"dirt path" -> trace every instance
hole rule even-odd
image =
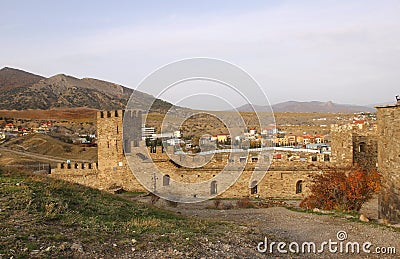
[[[349,215],[341,214],[336,214],[332,215],[302,212],[281,207],[241,209],[233,209],[225,210],[213,208],[213,201],[196,204],[179,204],[176,208],[169,207],[165,204],[158,204],[158,206],[189,216],[197,218],[236,223],[241,228],[246,229],[249,234],[249,238],[247,246],[254,246],[255,251],[258,243],[264,241],[267,236],[269,245],[272,242],[286,242],[287,246],[292,242],[296,242],[300,247],[300,253],[290,254],[289,258],[350,258],[400,258],[400,229],[391,228],[371,222],[367,223],[361,222],[356,218]],[[324,254],[305,253],[301,254],[301,245],[305,242],[314,242],[316,245],[316,251],[320,250],[322,242],[338,242],[338,250],[341,241],[337,237],[338,232],[347,235],[347,239],[342,241],[343,247],[343,252],[330,253],[327,244],[324,248]],[[358,242],[360,249],[360,253],[352,253],[350,246],[349,253],[345,254],[347,242]],[[378,216],[374,208],[377,200],[373,200],[364,210],[371,217]],[[375,253],[376,249],[391,249],[393,246],[396,250],[396,254],[384,255]],[[278,254],[276,244],[273,248],[274,254],[269,254],[269,251],[260,255],[269,257],[283,256],[288,256],[288,254]],[[362,251],[362,245],[366,242],[373,244],[368,248],[372,253],[366,253]],[[234,203],[234,201],[222,201],[228,203]],[[335,248],[334,244],[331,248]]]
[[[45,161],[52,162],[66,162],[66,160],[62,158],[46,155],[39,154],[25,151],[20,151],[2,147],[0,147],[0,151],[11,152],[20,156],[28,157]],[[73,161],[76,162],[91,162],[93,161],[85,160],[74,159]]]

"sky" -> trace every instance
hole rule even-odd
[[[209,1],[174,0],[168,1],[62,1],[44,0],[38,1],[0,0],[0,67],[7,66],[17,68],[47,77],[62,73],[80,78],[91,77],[105,80],[135,88],[150,74],[159,68],[171,62],[194,57],[208,57],[223,60],[238,66],[256,80],[268,98],[254,98],[254,104],[263,105],[291,100],[302,101],[332,101],[338,103],[365,105],[393,101],[400,92],[400,1],[392,0],[373,1],[369,0],[351,1]],[[221,95],[235,106],[244,104],[242,100],[216,90],[215,95]],[[177,101],[178,88],[163,98],[170,101]],[[193,98],[194,108],[212,104]],[[204,92],[203,86],[206,82],[198,82],[199,92]],[[213,89],[220,87],[214,84],[204,88]],[[154,95],[159,95],[150,88],[147,92]]]

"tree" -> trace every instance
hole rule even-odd
[[[300,207],[307,208],[318,208],[330,210],[335,209],[345,211],[359,211],[363,203],[370,199],[374,193],[380,189],[380,175],[375,171],[367,172],[357,168],[344,169],[346,170],[334,169],[317,175],[313,177],[313,183],[310,187],[311,195],[307,197],[301,202]]]

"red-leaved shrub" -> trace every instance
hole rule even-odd
[[[360,169],[351,168],[344,170],[334,169],[314,176],[313,183],[310,187],[311,194],[300,203],[300,207],[309,209],[316,208],[331,210],[333,209],[345,211],[359,211],[363,203],[370,199],[374,193],[380,189],[380,175],[375,171],[367,172]]]

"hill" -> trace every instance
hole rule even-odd
[[[40,109],[33,110],[29,109],[25,110],[0,110],[0,118],[11,118],[33,120],[57,120],[61,121],[65,120],[74,121],[90,121],[95,122],[96,118],[97,110],[90,108],[86,108],[54,108],[46,110],[38,110]]]
[[[291,101],[284,102],[272,105],[273,112],[285,112],[308,113],[346,113],[369,112],[375,112],[375,109],[370,107],[345,104],[340,104],[334,103],[330,101],[326,102],[315,101],[305,102]],[[236,108],[242,112],[250,112],[254,110],[247,104]],[[254,105],[253,108],[257,111],[265,111],[267,108],[258,105]]]
[[[248,231],[231,224],[197,219],[161,209],[102,191],[42,176],[17,175],[13,172],[2,172],[0,167],[0,203],[1,207],[0,216],[0,256],[7,258],[153,258],[211,258],[224,256],[229,257],[243,257],[256,254],[253,244],[256,240]]]
[[[4,68],[0,70],[0,110],[19,110],[34,109],[71,108],[84,107],[102,110],[107,110],[124,109],[133,91],[132,89],[116,84],[92,78],[87,78],[79,79],[72,76],[61,74],[46,78],[16,69],[8,68]],[[155,100],[153,107],[156,112],[165,111],[172,107],[170,103],[155,98],[148,94],[135,91],[134,98],[140,103],[147,104]]]
[[[89,162],[97,161],[97,147],[81,147],[77,145],[69,144],[62,141],[53,137],[43,134],[32,134],[12,139],[0,145],[1,148],[6,148],[21,152],[33,153],[37,155],[42,155],[57,158],[63,161],[67,159],[71,160],[84,161],[91,161]],[[19,159],[18,158],[14,161],[9,161],[9,164],[14,164],[18,163]]]
[[[44,79],[44,77],[30,73],[20,70],[7,67],[4,67],[4,68],[0,70],[0,86],[1,91],[12,90],[16,90],[24,87],[28,87],[34,84],[43,79]]]

